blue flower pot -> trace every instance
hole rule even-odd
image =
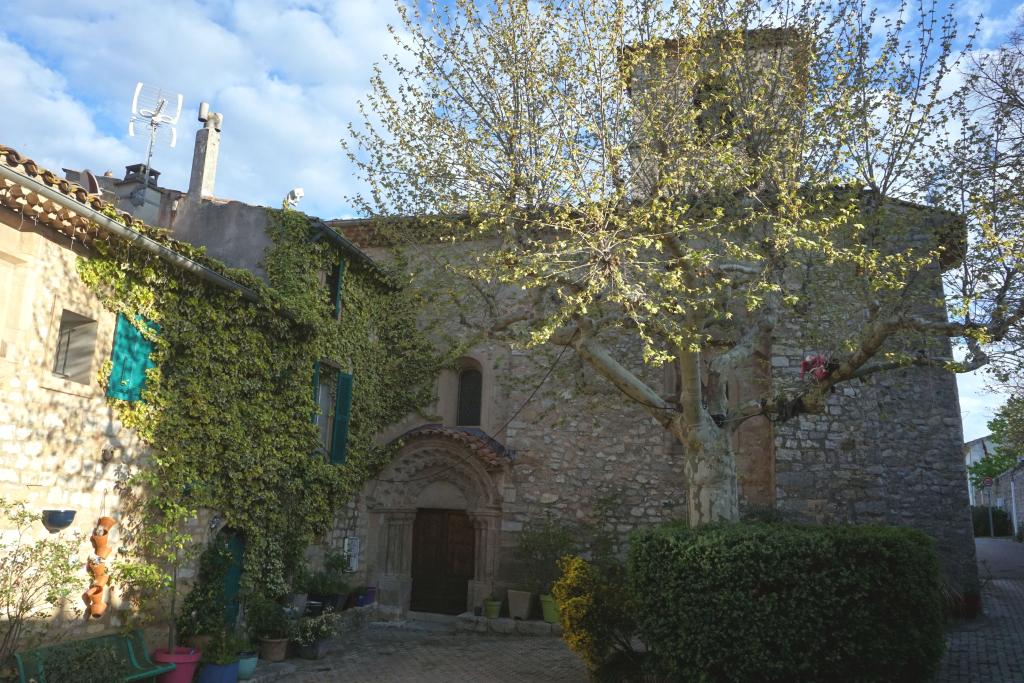
[[[234,683],[238,680],[239,662],[236,661],[230,664],[221,665],[209,663],[203,665],[199,673],[197,683]]]
[[[240,659],[238,665],[238,680],[249,680],[254,675],[258,662],[258,658],[255,652],[250,652],[240,654]]]
[[[76,514],[76,510],[44,510],[42,514],[42,522],[45,528],[51,533],[55,533],[68,527],[74,519]]]

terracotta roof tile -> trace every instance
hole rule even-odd
[[[6,179],[0,181],[0,204],[31,219],[49,226],[70,237],[90,245],[100,231],[88,218],[68,208],[61,206],[33,192],[30,187]],[[89,208],[99,211],[110,210],[114,207],[98,196],[42,167],[31,159],[23,156],[12,148],[0,145],[0,164],[14,170],[20,174],[49,186],[72,199],[85,208]],[[119,217],[129,226],[136,221],[130,214],[118,210]]]

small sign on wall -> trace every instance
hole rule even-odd
[[[349,561],[349,571],[356,571],[359,566],[359,551],[360,549],[359,538],[350,536],[343,539],[342,549],[347,556]]]

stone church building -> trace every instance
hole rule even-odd
[[[519,533],[530,520],[553,519],[572,529],[598,526],[624,543],[635,529],[688,517],[680,447],[655,420],[580,362],[572,351],[549,346],[523,350],[488,341],[472,347],[437,379],[437,403],[381,436],[383,442],[402,438],[400,453],[350,504],[335,532],[335,539],[358,538],[358,570],[368,585],[377,585],[381,607],[396,614],[418,611],[460,613],[478,607],[484,599],[525,583],[515,557]],[[944,579],[953,590],[970,594],[978,589],[962,453],[962,428],[955,375],[932,368],[908,368],[841,385],[830,395],[824,412],[775,423],[762,416],[747,420],[734,434],[742,515],[749,517],[767,512],[785,519],[819,523],[846,522],[912,526],[936,538]],[[733,382],[732,400],[741,401],[769,395],[773,386],[798,380],[803,358],[816,349],[802,347],[800,326],[781,327],[770,348],[761,349]],[[373,228],[362,221],[334,221],[330,224],[382,261],[389,255],[375,244]],[[669,396],[672,381],[662,368],[644,368],[638,352],[632,369]],[[424,322],[441,322],[457,338],[458,316],[439,307],[423,311]],[[936,271],[929,288],[941,293],[941,281]]]

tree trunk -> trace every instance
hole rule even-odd
[[[714,522],[737,520],[739,516],[737,480],[735,458],[728,430],[720,428],[708,419],[697,428],[684,433],[678,420],[672,425],[671,432],[682,443],[684,450],[684,469],[688,490],[688,510],[690,527],[697,527]]]

